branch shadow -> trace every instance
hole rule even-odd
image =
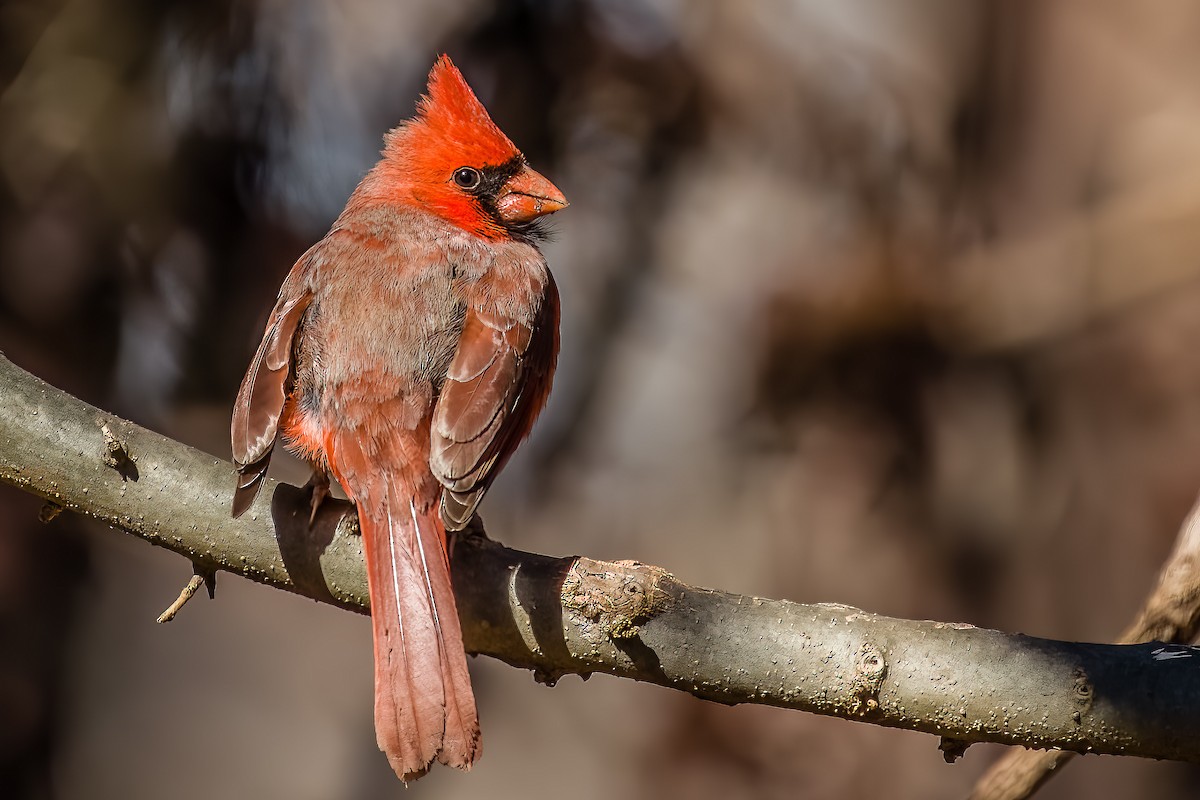
[[[502,659],[512,665],[537,670],[539,679],[551,684],[558,676],[544,673],[545,663],[568,664],[573,660],[564,634],[561,601],[563,585],[577,557],[557,558],[516,551],[487,538],[481,522],[474,520],[469,529],[470,535],[460,537],[453,555],[451,567],[455,585],[470,588],[456,593],[465,632],[478,639],[467,643],[469,651],[503,655]]]
[[[311,525],[309,521],[310,507],[310,494],[308,489],[280,483],[275,485],[271,497],[271,513],[277,545],[285,568],[293,583],[307,596],[342,607],[348,607],[345,601],[338,598],[331,592],[321,560],[337,536],[338,527],[346,516],[355,514],[354,506],[345,501],[329,498],[324,501]]]
[[[632,661],[637,671],[641,675],[653,678],[662,683],[666,683],[668,678],[656,651],[651,647],[639,636],[634,636],[625,638],[614,638],[612,644]]]

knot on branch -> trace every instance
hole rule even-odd
[[[102,419],[98,421],[103,439],[103,449],[101,455],[102,462],[119,473],[123,480],[130,480],[137,481],[139,476],[136,464],[136,458],[129,453],[125,445],[113,431],[108,422]]]
[[[579,557],[571,567],[562,585],[561,597],[564,608],[572,609],[597,626],[606,637],[616,640],[633,638],[638,635],[640,626],[668,608],[669,595],[661,585],[672,577],[663,569],[633,561],[601,562]]]
[[[855,660],[855,673],[851,683],[851,713],[865,715],[872,713],[879,708],[878,696],[888,669],[887,662],[882,650],[867,641],[861,647]]]
[[[63,506],[53,501],[46,501],[39,511],[38,518],[41,523],[48,524],[59,516],[64,509]]]
[[[1087,713],[1091,708],[1094,697],[1094,688],[1083,667],[1077,667],[1074,674],[1073,693],[1073,701],[1076,709],[1072,714],[1073,721],[1077,724],[1082,724],[1082,715]]]

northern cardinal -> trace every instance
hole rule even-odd
[[[559,305],[557,289],[538,246],[540,218],[568,205],[560,190],[530,167],[512,142],[499,130],[449,58],[443,55],[434,66],[416,116],[387,133],[381,159],[365,176],[326,236],[302,256],[285,279],[262,340],[241,385],[232,417],[232,450],[239,474],[233,516],[240,515],[258,494],[276,439],[314,466],[314,515],[330,472],[357,507],[367,563],[375,655],[375,723],[378,743],[397,774],[406,780],[423,774],[434,760],[466,770],[479,755],[479,727],[450,577],[446,532],[461,530],[546,403],[557,358]]]

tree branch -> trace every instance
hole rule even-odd
[[[686,586],[662,569],[632,562],[602,562],[582,557],[554,558],[512,550],[478,535],[461,538],[454,551],[455,588],[467,649],[531,670],[546,683],[570,673],[602,672],[663,685],[722,703],[761,703],[941,735],[948,758],[979,741],[1200,762],[1200,681],[1193,661],[1200,649],[1156,645],[1117,646],[1059,642],[950,624],[893,619],[838,605],[765,600]],[[327,502],[310,530],[306,492],[271,481],[241,520],[230,518],[232,465],[95,409],[23,372],[0,357],[0,480],[186,556],[200,575],[223,570],[360,613],[367,607],[366,581],[354,512],[347,503]]]
[[[1183,644],[1193,641],[1200,632],[1200,500],[1193,507],[1182,527],[1173,551],[1162,569],[1157,583],[1134,623],[1121,634],[1117,643],[1131,644],[1156,640]],[[1024,800],[1032,795],[1074,757],[1075,753],[1060,751],[1041,752],[1021,749],[1008,752],[980,778],[970,796],[970,800]]]

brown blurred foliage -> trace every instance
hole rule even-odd
[[[563,353],[549,413],[483,508],[492,534],[525,549],[657,562],[693,583],[767,596],[850,603],[893,615],[954,620],[1066,639],[1111,639],[1132,616],[1200,483],[1200,198],[1200,11],[1188,2],[897,2],[573,0],[511,2],[10,0],[0,3],[0,348],[26,368],[90,401],[224,456],[229,406],[282,274],[331,221],[391,126],[407,115],[437,52],[450,52],[508,134],[573,200],[547,250],[564,298]],[[385,797],[401,791],[372,743],[368,628],[365,621],[224,577],[215,603],[195,602],[169,627],[152,623],[190,573],[181,560],[63,516],[43,529],[30,499],[0,493],[0,797]],[[770,709],[716,707],[659,689],[600,678],[545,689],[497,662],[475,662],[487,755],[470,776],[439,772],[407,790],[422,797],[961,797],[992,756],[983,746],[947,767],[931,738]],[[1142,796],[1196,792],[1200,774],[1180,765],[1086,758],[1046,789],[1044,798]]]

